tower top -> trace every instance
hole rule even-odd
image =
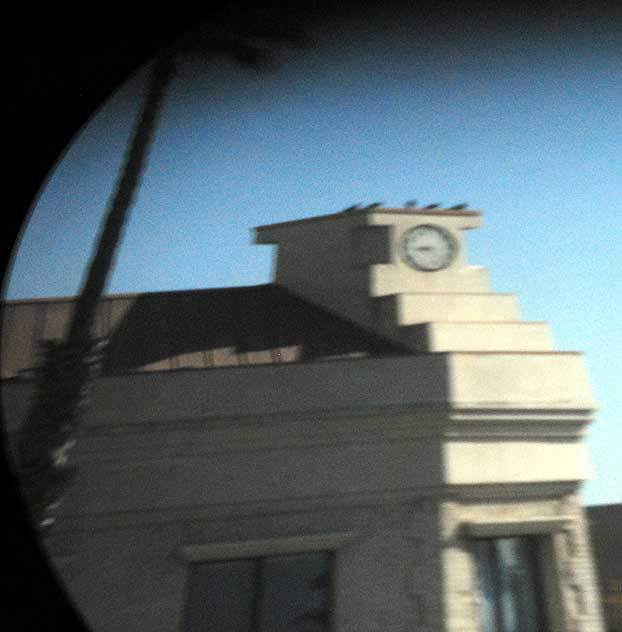
[[[259,226],[255,228],[259,237],[260,231],[280,227],[284,227],[313,222],[323,222],[328,220],[359,217],[373,215],[386,215],[427,216],[436,218],[443,217],[480,217],[482,213],[476,210],[466,210],[444,209],[437,208],[433,209],[402,207],[376,207],[374,208],[362,208],[343,211],[327,214]],[[258,238],[258,243],[267,243],[262,240]]]
[[[353,208],[336,213],[260,226],[255,229],[255,243],[276,245],[275,282],[291,291],[368,327],[374,327],[374,306],[378,297],[406,293],[488,292],[489,286],[485,268],[467,265],[463,231],[479,227],[484,223],[481,211],[460,209],[392,208],[373,206],[359,209]]]

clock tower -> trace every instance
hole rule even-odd
[[[521,321],[517,298],[512,294],[491,292],[486,267],[468,265],[464,231],[482,226],[482,215],[479,211],[399,208],[374,208],[339,213],[256,228],[256,243],[278,245],[275,282],[290,290],[409,347],[414,351],[547,351],[553,349],[548,324]]]

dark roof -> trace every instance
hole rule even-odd
[[[234,365],[303,361],[339,356],[391,355],[405,353],[406,349],[346,319],[301,298],[274,284],[259,286],[105,296],[101,299],[96,318],[96,335],[109,339],[102,366],[105,375],[136,371],[218,367]],[[60,338],[66,326],[76,297],[7,301],[2,307],[1,377],[5,379],[27,374],[36,362],[37,340]]]

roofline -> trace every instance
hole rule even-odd
[[[472,210],[474,211],[443,209],[421,209],[399,208],[387,208],[381,207],[370,209],[358,209],[351,211],[342,211],[335,213],[294,220],[263,225],[255,227],[256,231],[278,227],[343,218],[349,217],[353,215],[364,214],[383,214],[427,216],[477,217],[482,215],[481,211]]]
[[[173,290],[157,290],[129,293],[107,294],[102,295],[100,300],[110,300],[138,298],[153,295],[165,295],[195,293],[202,292],[232,290],[239,290],[277,285],[273,281],[268,283],[243,286],[231,286],[200,288],[193,288]],[[76,302],[78,294],[71,296],[59,296],[28,298],[4,299],[0,301],[0,305],[32,304],[43,303]]]

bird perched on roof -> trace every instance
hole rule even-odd
[[[417,200],[409,200],[405,202],[405,207],[408,208],[416,208],[417,206]]]
[[[361,206],[359,202],[358,204],[353,205],[342,210],[342,212],[346,212],[358,210],[360,207]]]
[[[428,206],[424,207],[426,209],[434,209],[439,207],[440,205],[440,203],[433,203],[435,204],[426,205]]]
[[[373,209],[382,206],[383,202],[375,202],[363,208],[368,209]]]
[[[468,204],[466,203],[463,203],[450,207],[450,210],[460,210],[464,209],[468,207]]]

